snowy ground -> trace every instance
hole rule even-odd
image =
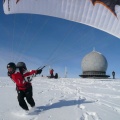
[[[33,81],[33,91],[34,97],[36,104],[36,109],[32,115],[25,115],[24,110],[21,109],[18,104],[17,98],[17,94],[15,90],[15,85],[8,77],[6,78],[0,78],[0,120],[120,120],[120,81],[119,79],[115,80],[109,79],[101,80],[91,79],[69,78],[51,79],[36,77]]]

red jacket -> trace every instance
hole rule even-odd
[[[52,68],[50,71],[50,74],[53,74],[54,70]]]
[[[12,73],[10,77],[12,78],[12,79],[16,84],[18,90],[23,90],[23,91],[30,87],[31,85],[32,84],[28,81],[31,81],[34,76],[36,75],[37,71],[35,70],[29,71],[25,71],[27,72],[23,73],[23,76],[17,69],[16,71],[13,75]]]

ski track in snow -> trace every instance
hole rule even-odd
[[[113,112],[116,116],[120,116],[120,104],[115,104],[120,101],[120,82],[118,81],[112,81],[112,80],[108,82],[107,80],[98,80],[92,79],[94,80],[86,79],[88,80],[82,79],[68,79],[70,78],[62,79],[46,79],[37,77],[33,82],[33,92],[36,103],[40,104],[40,106],[36,106],[37,108],[33,115],[28,115],[28,116],[21,113],[20,114],[20,109],[19,106],[18,106],[12,109],[18,109],[18,111],[12,111],[21,115],[19,119],[16,116],[17,120],[21,120],[21,118],[24,120],[39,120],[42,116],[43,118],[45,113],[46,117],[46,120],[53,120],[55,115],[49,112],[55,110],[53,109],[59,110],[60,108],[64,108],[74,106],[73,108],[76,118],[75,120],[104,120],[99,112],[100,111],[103,113],[109,113]],[[15,89],[15,85],[10,81],[6,83],[7,82],[0,81],[0,89],[5,88]],[[5,116],[6,113],[4,111],[0,111],[0,119],[3,120],[7,120]],[[40,101],[40,99],[44,99],[44,101]],[[118,102],[114,102],[114,100],[116,101]],[[89,106],[93,106],[93,108],[91,107]],[[67,120],[67,118],[63,119]],[[17,101],[16,104],[18,104]],[[10,111],[10,110],[11,109],[7,110]]]

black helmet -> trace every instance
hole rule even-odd
[[[11,62],[7,64],[7,68],[11,68],[16,69],[16,67],[15,63]]]
[[[27,70],[26,64],[23,62],[18,62],[17,64],[17,68],[25,68],[23,69]]]
[[[16,67],[15,63],[11,62],[7,64],[7,68],[13,68],[13,70],[10,74],[15,72],[16,68]]]

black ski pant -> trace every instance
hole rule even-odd
[[[51,73],[50,78],[54,78],[54,75],[52,74]]]
[[[25,97],[28,103],[29,103],[32,108],[33,106],[34,108],[35,104],[34,100],[32,96],[33,96],[32,90],[32,86],[29,87],[29,88],[24,91],[20,90],[17,90],[18,95],[17,99],[18,98],[19,105],[25,110],[29,110],[26,102],[25,99]]]

